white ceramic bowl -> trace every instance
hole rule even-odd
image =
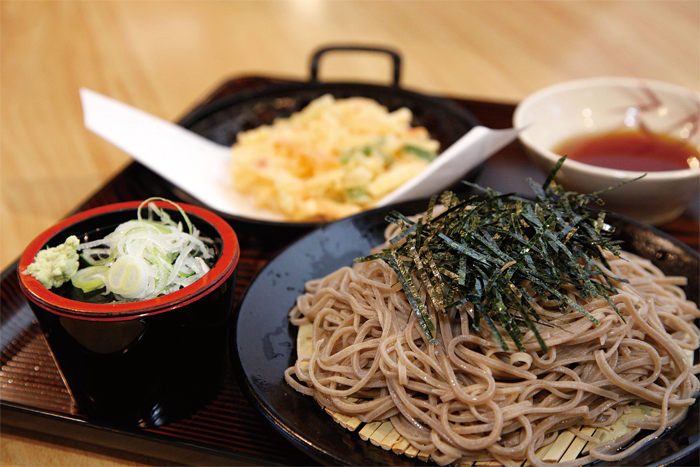
[[[543,89],[525,98],[516,108],[513,121],[515,127],[525,128],[520,134],[520,139],[533,162],[547,174],[561,156],[552,152],[552,148],[576,136],[637,127],[641,123],[654,132],[684,140],[694,147],[700,148],[700,100],[697,92],[678,86],[657,81],[618,77],[601,77],[564,82]],[[643,178],[602,194],[606,210],[620,213],[651,224],[663,224],[679,217],[700,190],[700,167],[681,170],[650,172]],[[603,190],[639,176],[645,173],[598,167],[573,160],[567,159],[555,180],[568,190],[587,193]]]

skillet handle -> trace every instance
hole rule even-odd
[[[386,48],[361,46],[329,46],[317,50],[312,57],[311,64],[311,82],[318,82],[318,75],[319,63],[322,56],[328,52],[339,51],[351,51],[374,52],[383,53],[389,55],[393,61],[393,87],[399,87],[401,68],[401,57],[397,52]]]

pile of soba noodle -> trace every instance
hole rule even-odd
[[[626,278],[630,283],[615,283],[618,293],[612,297],[620,315],[602,298],[585,301],[572,289],[566,292],[600,322],[598,326],[579,312],[562,313],[554,302],[539,300],[533,305],[541,318],[536,327],[550,349],[545,354],[530,331],[522,339],[526,351],[504,351],[485,325],[477,334],[472,327],[473,309],[469,303],[453,309],[447,314],[435,313],[427,296],[423,297],[438,331],[435,345],[428,342],[392,268],[381,259],[346,266],[321,279],[311,281],[289,316],[294,325],[313,322],[313,355],[301,358],[286,373],[286,381],[299,392],[314,397],[322,406],[339,413],[356,417],[365,422],[388,419],[401,436],[441,465],[491,459],[512,467],[526,460],[533,465],[550,465],[536,457],[536,451],[553,441],[563,429],[594,443],[585,456],[559,464],[565,467],[583,465],[599,459],[613,461],[629,455],[683,419],[698,392],[698,366],[692,367],[685,352],[698,348],[700,332],[694,323],[700,315],[695,304],[686,299],[681,288],[686,278],[666,276],[646,260],[622,251],[620,257],[606,252],[611,277]],[[631,423],[631,433],[602,445],[573,427],[610,427],[635,403],[658,408],[658,414]],[[363,403],[349,402],[348,397],[362,399]],[[640,430],[652,430],[645,436],[638,436]],[[505,336],[510,349],[516,348]]]

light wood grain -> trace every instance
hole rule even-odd
[[[83,85],[170,120],[176,120],[217,85],[229,77],[254,74],[307,79],[309,55],[319,46],[331,43],[379,44],[399,49],[404,59],[402,85],[418,91],[513,103],[540,88],[561,81],[589,76],[620,75],[660,79],[700,90],[700,3],[696,1],[349,1],[337,0],[239,1],[0,1],[0,268],[9,267],[33,237],[66,215],[129,163],[129,157],[84,129],[77,89]],[[124,460],[69,446],[14,435],[2,437],[0,460],[4,465],[51,465],[76,464],[76,457],[91,465],[120,465]],[[365,55],[337,55],[322,61],[321,78],[387,83],[390,65],[385,58]]]

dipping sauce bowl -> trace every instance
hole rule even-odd
[[[215,261],[208,272],[194,283],[177,291],[148,300],[109,304],[86,303],[63,297],[59,289],[47,289],[34,277],[22,273],[42,249],[62,244],[72,234],[82,242],[100,239],[127,220],[136,219],[139,202],[127,202],[92,209],[69,217],[41,234],[29,244],[20,259],[18,270],[20,285],[39,324],[65,383],[80,413],[87,418],[105,423],[145,427],[162,425],[189,415],[208,402],[217,392],[222,381],[226,355],[229,321],[232,311],[236,271],[240,250],[237,238],[232,228],[221,218],[204,209],[183,204],[179,204],[204,237],[214,240]],[[170,203],[154,202],[177,222],[182,220],[181,214]]]
[[[514,127],[523,128],[519,137],[532,161],[547,174],[563,155],[569,156],[555,178],[565,189],[585,193],[601,191],[644,175],[641,179],[599,194],[605,203],[604,209],[620,213],[650,224],[661,224],[669,222],[680,216],[700,190],[700,162],[697,157],[688,157],[686,166],[679,160],[671,161],[672,151],[667,148],[677,143],[696,155],[700,147],[700,100],[697,92],[676,85],[650,80],[620,77],[600,77],[560,83],[540,90],[524,99],[516,108],[513,119]],[[568,142],[600,136],[610,144],[628,138],[622,147],[632,152],[626,155],[608,152],[596,160],[583,158],[579,160],[559,149]],[[633,148],[634,140],[649,140],[649,147],[667,147],[654,154],[638,155]]]

